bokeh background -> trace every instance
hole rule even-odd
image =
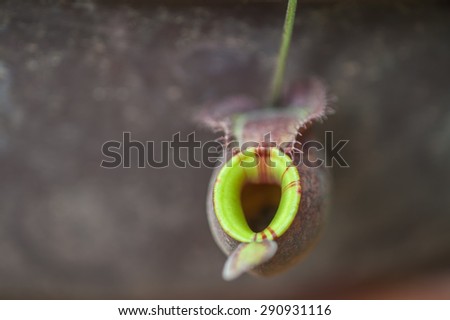
[[[109,140],[121,140],[122,132],[129,131],[136,140],[168,141],[179,130],[184,136],[193,131],[204,142],[218,137],[190,121],[205,102],[239,93],[265,97],[279,44],[286,3],[282,1],[71,1],[0,1],[0,298],[390,298],[450,298],[450,7],[443,2],[300,1],[288,69],[288,81],[316,75],[326,84],[335,114],[314,128],[320,138],[325,130],[333,130],[337,139],[350,139],[342,154],[350,165],[350,169],[332,168],[333,184],[329,220],[320,244],[305,261],[281,275],[263,280],[246,275],[229,284],[220,278],[225,258],[212,239],[206,220],[205,201],[211,168],[121,169],[100,169],[102,143]]]

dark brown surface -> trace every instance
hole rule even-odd
[[[134,140],[167,140],[180,129],[184,135],[198,128],[189,120],[205,101],[239,93],[266,95],[285,10],[283,3],[213,6],[131,5],[103,2],[79,2],[75,5],[36,1],[2,1],[0,8],[0,297],[77,298],[235,298],[338,297],[349,288],[372,288],[365,284],[404,277],[408,281],[420,276],[448,273],[450,262],[450,200],[449,194],[450,169],[450,72],[450,9],[445,4],[378,4],[347,2],[307,3],[299,11],[288,71],[290,80],[312,75],[322,77],[338,111],[315,130],[333,129],[336,139],[351,139],[343,154],[352,168],[333,170],[332,211],[323,239],[307,260],[284,274],[267,280],[245,276],[229,284],[220,279],[225,258],[214,243],[207,224],[205,210],[206,192],[211,170],[205,169],[100,169],[102,143],[110,139],[121,140],[122,131],[130,131]],[[196,136],[204,141],[217,136],[199,129]]]

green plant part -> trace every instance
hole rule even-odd
[[[301,258],[312,248],[320,233],[325,219],[325,202],[328,190],[327,174],[323,168],[309,168],[300,163],[296,163],[286,151],[276,148],[258,147],[237,153],[221,167],[217,168],[211,180],[207,205],[208,218],[212,233],[217,244],[229,256],[222,273],[225,280],[231,280],[248,271],[261,275],[271,275],[283,271]]]
[[[295,19],[296,10],[297,4],[297,0],[289,0],[286,15],[281,44],[279,52],[277,59],[277,63],[274,75],[272,80],[271,97],[270,95],[269,105],[276,105],[279,99],[282,88],[283,80],[286,67],[286,63],[290,45]]]
[[[237,154],[220,170],[214,186],[214,209],[222,229],[231,237],[241,242],[261,241],[266,239],[273,240],[285,233],[297,213],[301,196],[300,177],[289,156],[276,148],[251,148]],[[245,184],[273,184],[281,187],[281,198],[277,204],[279,208],[268,226],[261,231],[255,232],[248,224],[241,203],[241,192]],[[273,163],[268,164],[269,160]]]
[[[204,111],[202,115],[203,122],[215,129],[219,129],[226,133],[226,141],[237,140],[240,146],[249,141],[256,142],[258,146],[241,150],[223,161],[223,165],[215,170],[210,184],[207,205],[208,219],[215,241],[228,257],[223,272],[224,279],[231,280],[248,271],[260,275],[272,275],[284,270],[298,261],[311,249],[318,238],[325,221],[325,206],[328,190],[328,176],[324,168],[311,168],[304,165],[300,159],[301,155],[296,148],[303,143],[312,122],[323,118],[327,112],[324,90],[318,81],[313,80],[305,84],[296,85],[284,99],[288,107],[276,109],[258,108],[257,100],[247,97],[232,97]],[[276,145],[268,145],[265,138],[268,133]]]
[[[271,258],[277,251],[276,239],[284,234],[292,223],[298,211],[301,197],[301,190],[299,173],[288,156],[276,148],[251,148],[232,157],[219,173],[215,181],[213,192],[213,201],[214,211],[221,228],[227,235],[241,243],[231,256],[224,267],[223,275],[226,280],[233,279],[249,269],[255,267]],[[242,191],[247,185],[262,186],[259,191],[268,193],[267,204],[260,199],[255,202],[256,206],[264,206],[261,208],[245,208],[245,214],[241,201]],[[281,199],[276,199],[274,204],[278,207],[274,216],[264,220],[270,221],[267,225],[255,224],[264,219],[262,210],[268,210],[263,207],[271,203],[270,188],[264,192],[264,185],[268,186],[273,185],[281,188]],[[249,219],[257,222],[250,225]]]
[[[288,7],[282,43],[273,82],[269,109],[265,102],[248,96],[233,96],[217,103],[211,104],[200,114],[200,120],[211,128],[225,133],[225,141],[237,141],[241,148],[247,142],[257,143],[253,147],[241,149],[230,156],[225,152],[222,166],[216,169],[210,183],[207,204],[208,221],[214,238],[217,244],[228,257],[222,275],[225,280],[232,280],[246,272],[266,276],[275,274],[286,269],[302,258],[313,247],[319,236],[325,221],[325,207],[328,191],[328,176],[324,168],[311,168],[303,165],[298,148],[309,133],[310,124],[314,121],[322,119],[328,113],[325,91],[320,82],[314,79],[292,85],[284,96],[280,96],[282,79],[294,20],[296,1],[290,0]]]

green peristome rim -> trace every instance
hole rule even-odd
[[[214,184],[213,201],[215,214],[222,228],[229,236],[238,241],[243,242],[262,241],[266,239],[274,240],[284,234],[291,224],[297,214],[300,203],[301,193],[300,177],[297,169],[292,163],[292,159],[278,148],[250,148],[233,156],[221,169]],[[241,204],[241,191],[245,182],[261,183],[268,177],[279,184],[282,191],[278,209],[273,219],[267,228],[260,232],[256,233],[249,228]],[[267,158],[271,160],[272,166],[267,165]],[[268,156],[262,157],[261,149]],[[266,159],[261,162],[261,158]],[[254,164],[258,161],[258,165]]]

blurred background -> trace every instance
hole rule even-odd
[[[0,1],[0,298],[237,298],[399,298],[450,298],[450,40],[450,5],[437,1],[410,2],[326,1],[300,0],[288,70],[288,80],[317,75],[326,85],[336,113],[314,128],[321,138],[325,130],[333,130],[336,139],[350,139],[342,154],[351,168],[332,168],[333,183],[329,221],[318,247],[300,264],[280,275],[265,280],[245,275],[232,283],[222,281],[221,271],[226,258],[213,241],[206,219],[205,200],[212,169],[177,168],[173,166],[163,169],[102,169],[101,145],[108,140],[121,140],[123,131],[131,132],[133,139],[164,141],[180,130],[183,137],[193,131],[202,142],[219,137],[190,121],[205,102],[239,93],[265,97],[277,52],[286,5],[286,1],[146,1]]]

